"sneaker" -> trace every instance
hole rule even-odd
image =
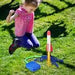
[[[19,46],[17,44],[17,40],[14,40],[12,44],[10,45],[9,49],[9,53],[12,54],[13,54],[13,53]]]

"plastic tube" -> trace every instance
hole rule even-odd
[[[37,58],[42,56],[31,56],[29,57],[28,57],[24,60],[26,64],[27,62],[28,64],[28,59]]]

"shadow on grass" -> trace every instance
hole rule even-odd
[[[19,7],[19,3],[16,2],[16,3],[12,5],[12,3],[16,0],[11,0],[11,2],[0,7],[0,20],[5,20],[8,14],[11,9],[15,9],[14,10]]]
[[[69,68],[75,71],[75,66],[64,62],[62,63],[58,62],[61,64],[68,68]]]
[[[60,0],[62,1],[68,5],[67,7],[60,9],[56,6],[44,1],[41,3],[46,4],[51,7],[54,8],[55,12],[49,14],[43,13],[40,12],[39,7],[36,11],[35,14],[36,16],[40,15],[40,16],[35,18],[35,20],[40,18],[43,17],[49,16],[55,14],[55,13],[59,13],[65,10],[66,9],[73,7],[75,7],[75,4],[71,4],[70,2],[66,2],[65,0]]]
[[[10,10],[12,9],[16,10],[19,6],[19,3],[17,2],[14,1],[16,0],[11,0],[11,2],[0,7],[0,20],[5,20]],[[7,26],[2,26],[2,30],[3,29],[2,31],[4,31],[7,30],[12,38],[12,40],[15,36],[12,29],[14,27],[14,23],[9,26],[5,25]],[[14,2],[15,2],[15,3],[14,4]],[[12,3],[13,3],[13,4],[12,5]]]
[[[45,38],[47,35],[47,31],[50,30],[51,32],[51,37],[55,38],[58,37],[65,37],[69,34],[66,32],[66,27],[64,26],[66,26],[63,21],[61,23],[57,24],[53,23],[47,30],[44,34]]]
[[[37,48],[33,48],[29,50],[27,49],[24,51],[32,51],[38,53],[42,53],[42,55],[47,55],[46,49],[45,51],[40,50],[42,49]]]
[[[69,7],[74,7],[75,5],[75,4],[71,4],[70,2],[66,2],[65,0],[60,0],[63,1],[68,5],[68,6],[64,8],[60,9],[57,7],[56,6],[44,1],[41,3],[45,4],[49,5],[49,6],[54,8],[55,10],[56,11],[52,13],[47,15],[46,13],[41,13],[39,7],[36,11],[35,14],[36,16],[41,15],[39,18],[36,18],[34,19],[38,19],[42,17],[43,17],[55,14],[55,13],[59,13],[65,10],[66,9],[71,8]],[[16,3],[12,5],[12,3],[16,0],[11,0],[11,2],[1,7],[0,8],[0,20],[2,20],[6,19],[6,18],[8,14],[10,9],[14,9],[14,10],[18,8],[19,7],[19,3]],[[63,36],[65,36],[69,33],[66,32],[65,24],[64,26],[60,26],[60,24],[55,25],[53,22],[53,25],[49,28],[46,30],[51,30],[52,36],[52,37],[56,38],[54,37],[59,37],[59,34],[60,36],[63,32]],[[10,29],[8,30],[10,34],[12,37],[13,39],[12,33],[11,35],[12,30],[11,30],[13,26],[11,25]],[[44,37],[46,37],[46,31],[44,34]],[[4,30],[5,28],[6,27],[7,28],[5,25]],[[61,23],[62,25],[62,22]]]
[[[6,26],[2,26],[2,31],[3,31],[7,30],[12,38],[13,40],[15,36],[12,29],[14,27],[14,23],[9,26],[5,25]]]
[[[66,30],[66,26],[62,20],[60,23],[54,22],[56,23],[52,23],[52,24],[46,31],[46,32],[44,32],[43,36],[39,37],[36,38],[41,39],[43,39],[41,38],[47,37],[47,32],[49,29],[51,32],[51,37],[54,38],[61,37],[65,37],[69,34],[68,33]],[[47,23],[49,23],[48,21]]]
[[[72,6],[73,5],[69,2],[65,0],[61,0],[59,1],[65,2],[68,6]]]
[[[38,53],[42,53],[42,55],[47,55],[46,49],[45,51],[44,51],[37,49],[32,49],[32,51]]]

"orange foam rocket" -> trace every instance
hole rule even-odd
[[[49,31],[47,31],[47,65],[50,66],[51,64],[50,51],[51,53],[51,32]]]

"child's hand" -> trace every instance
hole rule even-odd
[[[9,15],[12,15],[15,11],[14,10],[10,10],[9,13]]]

